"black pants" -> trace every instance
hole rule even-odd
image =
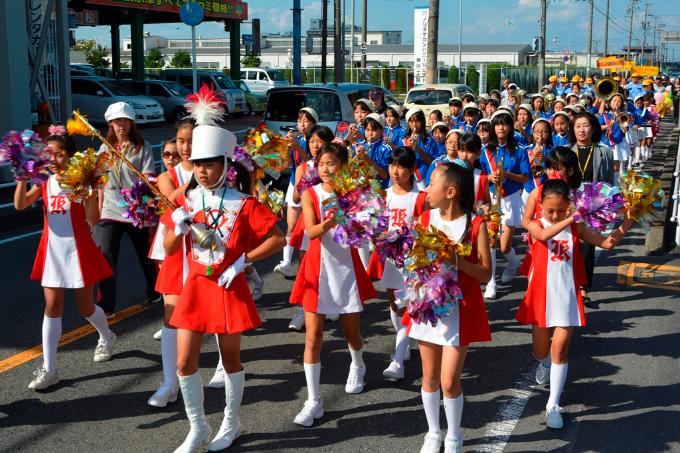
[[[587,284],[586,288],[588,289],[592,286],[594,270],[595,260],[595,247],[591,245],[581,241],[581,252],[583,256],[585,271],[587,280]]]
[[[674,119],[677,120],[678,120],[680,112],[679,111],[680,103],[680,99],[676,98],[674,98],[673,103],[674,115]]]
[[[156,298],[160,295],[154,289],[157,275],[155,265],[152,260],[147,257],[150,245],[150,228],[139,229],[128,223],[106,220],[101,220],[93,229],[93,236],[96,243],[107,260],[113,271],[113,275],[99,283],[100,294],[98,303],[105,312],[110,313],[114,312],[116,303],[117,264],[119,256],[121,241],[125,232],[131,241],[143,272],[147,287],[146,291],[149,298]]]

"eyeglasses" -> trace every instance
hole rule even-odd
[[[180,159],[181,157],[178,153],[164,152],[163,151],[162,156],[163,158],[168,159]]]

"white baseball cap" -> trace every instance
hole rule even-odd
[[[117,102],[110,105],[107,109],[104,116],[106,121],[109,122],[113,120],[121,118],[126,118],[135,121],[135,111],[128,103],[124,102]]]
[[[385,126],[384,116],[383,118],[383,116],[379,114],[374,112],[375,113],[368,114],[364,120],[370,118],[376,121],[383,127]]]
[[[237,141],[235,134],[221,127],[204,125],[202,126],[197,126],[193,129],[192,138],[192,151],[190,160],[197,160],[224,157],[232,158]]]
[[[304,107],[300,109],[300,112],[304,111],[308,113],[314,120],[314,121],[318,123],[319,119],[318,114],[315,109],[314,109],[310,107]]]
[[[406,114],[405,119],[407,123],[413,115],[418,112],[422,112],[423,111],[419,108],[415,108],[413,109],[409,109]]]
[[[447,128],[448,130],[448,126],[445,122],[439,121],[437,122],[436,122],[431,126],[430,131],[433,131],[436,127],[443,126]]]

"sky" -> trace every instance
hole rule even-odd
[[[459,37],[459,1],[463,1],[463,43],[528,43],[539,34],[540,0],[440,0],[439,41],[444,44],[457,44]],[[584,0],[548,0],[546,50],[551,51],[587,51],[588,2]],[[368,0],[368,30],[401,30],[403,44],[413,43],[413,7],[428,5],[428,0]],[[680,31],[680,0],[639,0],[633,16],[633,46],[641,45],[643,37],[642,26],[644,16],[645,4],[649,5],[647,43],[652,41],[654,21],[658,24],[664,24],[666,31]],[[292,31],[292,0],[252,0],[247,2],[249,6],[249,18],[261,18],[261,32],[283,32]],[[609,49],[614,51],[627,46],[630,20],[626,10],[631,0],[610,0]],[[594,0],[593,51],[604,49],[604,21],[606,0]],[[145,26],[145,31],[168,38],[190,38],[190,28],[182,23]],[[106,46],[110,45],[109,27],[79,27],[76,32],[77,39],[95,39]],[[304,35],[312,18],[320,18],[322,0],[302,0],[302,30]],[[205,38],[214,38],[226,36],[222,24],[209,22],[197,26],[197,34]],[[669,45],[668,58],[680,61],[680,44]],[[360,26],[362,0],[355,0],[355,23]],[[346,24],[351,23],[351,11],[353,0],[343,0],[346,8]],[[329,23],[333,14],[333,0],[328,0]],[[129,37],[129,27],[121,27],[121,38]],[[250,24],[242,24],[242,33],[250,33]]]

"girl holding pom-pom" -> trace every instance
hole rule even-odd
[[[89,226],[97,223],[100,214],[97,196],[86,197],[81,204],[69,200],[67,191],[59,186],[59,173],[76,150],[72,138],[64,134],[63,128],[50,127],[50,135],[46,141],[51,151],[51,164],[49,168],[52,174],[43,186],[35,185],[27,191],[27,181],[18,181],[14,195],[14,205],[17,210],[24,210],[43,197],[44,227],[31,279],[41,281],[44,290],[45,306],[42,328],[43,365],[34,373],[35,377],[27,387],[36,390],[45,389],[59,382],[56,364],[56,354],[62,330],[62,318],[64,307],[65,289],[73,289],[78,313],[97,329],[99,339],[94,355],[94,362],[110,360],[116,339],[115,334],[110,330],[104,311],[93,303],[92,294],[95,283],[111,275],[112,271],[104,257],[91,238]]]
[[[458,282],[464,299],[455,305],[452,313],[440,318],[435,327],[429,321],[418,324],[410,320],[408,336],[419,341],[423,372],[421,394],[428,426],[428,431],[420,453],[439,452],[443,442],[446,453],[461,452],[463,440],[460,428],[463,405],[463,397],[460,379],[469,343],[492,340],[480,285],[490,279],[490,250],[487,229],[481,217],[474,215],[473,175],[464,160],[455,163],[443,163],[434,170],[427,191],[427,199],[431,208],[420,217],[420,223],[427,228],[432,226],[445,233],[448,238],[458,243],[471,243],[473,252],[467,257],[456,255],[455,261],[448,264],[457,266]],[[440,388],[444,391],[444,406],[448,427],[447,437],[443,440],[439,424]]]

